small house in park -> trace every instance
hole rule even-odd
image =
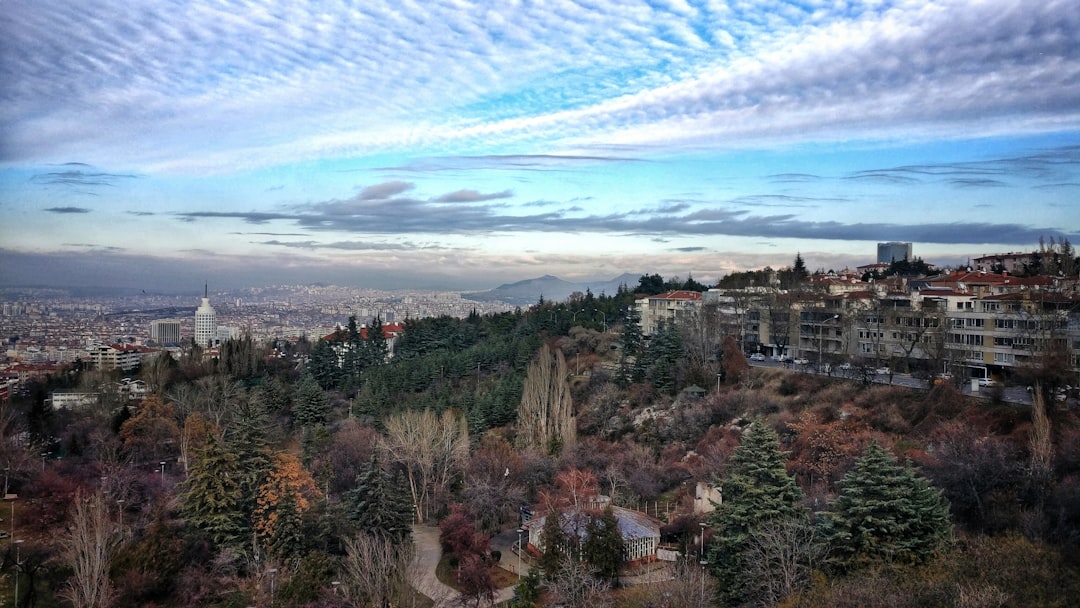
[[[618,528],[623,540],[623,561],[632,564],[648,563],[656,560],[660,539],[660,528],[661,522],[641,512],[619,507],[611,507],[618,523]],[[599,511],[572,508],[561,514],[561,528],[569,538],[578,538],[582,543],[586,536],[586,529],[593,516],[599,516]],[[528,534],[526,550],[535,555],[541,555],[545,549],[542,534],[547,515],[532,518],[522,525]]]

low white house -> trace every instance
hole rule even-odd
[[[645,563],[655,561],[660,541],[660,528],[661,522],[641,512],[619,507],[611,507],[618,522],[618,527],[623,539],[623,561],[631,563]],[[586,536],[586,528],[591,519],[600,515],[600,510],[571,509],[561,514],[561,528],[571,538],[576,537],[583,541]],[[528,533],[527,550],[535,554],[542,554],[545,550],[542,534],[547,515],[532,518],[522,526]]]

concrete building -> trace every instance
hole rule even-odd
[[[660,540],[660,522],[644,513],[620,507],[612,506],[623,541],[623,562],[638,564],[656,561]],[[602,509],[579,509],[571,508],[561,514],[560,526],[571,542],[583,542],[587,536],[586,530],[592,518],[598,516]],[[547,515],[532,518],[522,525],[528,536],[526,550],[535,555],[540,555],[546,550],[542,533]]]
[[[912,260],[912,243],[908,242],[887,242],[877,244],[877,262],[881,264],[889,264],[895,261],[908,260]]]
[[[160,345],[179,344],[181,340],[181,322],[175,319],[151,320],[150,327],[150,339]]]
[[[194,336],[196,344],[204,349],[213,346],[217,337],[217,330],[216,313],[214,309],[210,304],[208,296],[208,292],[204,287],[204,295],[200,305],[195,312],[195,327]]]
[[[641,326],[643,335],[650,336],[657,332],[661,324],[677,323],[681,319],[696,314],[701,309],[702,299],[702,292],[679,290],[646,297],[636,301]]]

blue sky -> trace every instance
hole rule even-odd
[[[577,281],[643,271],[713,280],[733,270],[789,265],[798,251],[811,269],[838,269],[873,262],[877,241],[913,241],[916,255],[944,266],[993,252],[1031,250],[1042,236],[1080,241],[1080,8],[1076,1],[889,2],[589,1],[141,2],[8,2],[0,18],[0,253],[0,284],[76,283],[197,291],[205,277],[221,287],[322,281],[386,288],[476,289],[550,273]]]

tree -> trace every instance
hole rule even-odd
[[[641,327],[639,312],[635,306],[630,306],[624,323],[621,337],[622,341],[622,348],[620,353],[618,383],[623,387],[631,383],[639,383],[644,381],[644,346],[644,340]]]
[[[339,362],[339,355],[327,340],[319,340],[312,350],[307,366],[307,370],[322,388],[328,390],[338,387],[342,382],[342,368]]]
[[[562,512],[557,509],[549,510],[540,533],[540,547],[542,554],[538,563],[545,576],[550,580],[556,577],[563,562],[569,559],[576,561],[571,554],[572,548],[576,548],[576,543],[571,545],[569,538],[562,526]]]
[[[468,454],[469,444],[467,422],[457,410],[448,410],[438,415],[428,409],[421,411],[407,411],[390,417],[385,421],[386,435],[380,445],[391,460],[404,466],[418,523],[423,523],[427,513],[432,511],[438,502],[444,500],[450,482],[458,473]]]
[[[668,323],[661,320],[646,352],[647,377],[658,391],[674,395],[678,387],[678,365],[683,355],[682,338],[677,325],[674,321]]]
[[[722,596],[729,604],[746,600],[752,590],[748,557],[751,535],[773,521],[800,516],[802,493],[791,476],[786,472],[784,455],[781,451],[776,433],[761,420],[757,420],[749,428],[730,459],[728,471],[722,482],[723,502],[710,516],[710,525],[715,530],[714,541],[709,553],[710,567],[718,579]]]
[[[609,585],[591,574],[586,565],[575,559],[562,559],[556,575],[549,580],[549,587],[558,599],[558,603],[568,608],[606,608],[612,605],[612,601],[608,596]]]
[[[326,422],[330,409],[330,405],[321,387],[311,374],[304,374],[297,386],[293,411],[296,422],[303,428],[312,428]]]
[[[470,555],[461,560],[455,571],[455,578],[460,588],[462,605],[467,606],[471,605],[478,608],[482,605],[492,603],[494,598],[495,586],[486,557]]]
[[[137,461],[155,461],[175,452],[171,447],[180,437],[180,432],[175,420],[172,406],[155,395],[142,400],[137,414],[122,424],[120,431],[120,435],[129,454]]]
[[[568,373],[565,359],[560,349],[553,352],[546,344],[541,348],[537,360],[529,365],[518,413],[518,447],[525,449],[534,448],[556,454],[561,448],[572,444],[576,438],[576,420],[573,415],[573,404],[567,379]]]
[[[940,492],[916,474],[910,466],[901,466],[877,442],[872,442],[841,482],[840,495],[832,502],[825,528],[831,541],[834,561],[843,567],[856,568],[874,562],[899,563],[915,563],[928,559],[946,546],[951,538],[948,504]]]
[[[750,578],[753,589],[750,594],[757,597],[766,605],[772,606],[807,587],[811,580],[811,574],[820,564],[826,553],[826,545],[820,537],[818,529],[808,520],[800,517],[776,519],[756,528],[749,537],[746,552],[747,562],[750,566]]]
[[[104,497],[100,491],[89,496],[77,490],[72,505],[68,536],[63,542],[65,553],[73,571],[63,595],[76,606],[88,608],[104,608],[110,605],[113,595],[109,571],[117,539],[112,533],[112,525],[109,519]]]
[[[586,537],[582,547],[583,558],[593,569],[594,574],[599,578],[614,584],[618,582],[618,571],[622,562],[623,548],[623,539],[619,527],[618,520],[612,508],[608,505],[599,516],[593,515],[586,527]]]
[[[215,436],[210,435],[204,447],[198,451],[187,478],[182,485],[183,491],[181,509],[189,525],[204,533],[218,546],[238,545],[247,540],[248,526],[245,511],[241,508],[243,499],[241,480],[242,471],[236,454],[227,450]]]
[[[346,555],[344,562],[346,577],[346,594],[359,605],[387,608],[391,606],[394,598],[402,591],[406,584],[406,576],[413,551],[413,544],[404,543],[387,536],[360,532],[356,536],[346,539],[345,544]]]
[[[540,599],[540,587],[541,583],[539,571],[533,567],[528,572],[515,587],[513,597],[509,603],[509,608],[534,608]]]
[[[255,533],[266,549],[279,556],[292,557],[300,550],[302,538],[299,533],[303,514],[311,508],[313,500],[321,494],[310,475],[294,455],[282,453],[275,458],[274,467],[258,491],[255,510],[253,517]]]
[[[408,540],[411,535],[412,511],[408,496],[399,483],[400,479],[393,478],[380,464],[373,452],[371,457],[356,479],[356,487],[347,494],[348,514],[349,518],[368,534],[382,535],[400,543]]]
[[[362,358],[365,367],[373,367],[381,365],[385,362],[389,351],[381,317],[377,315],[372,322],[367,328]]]

